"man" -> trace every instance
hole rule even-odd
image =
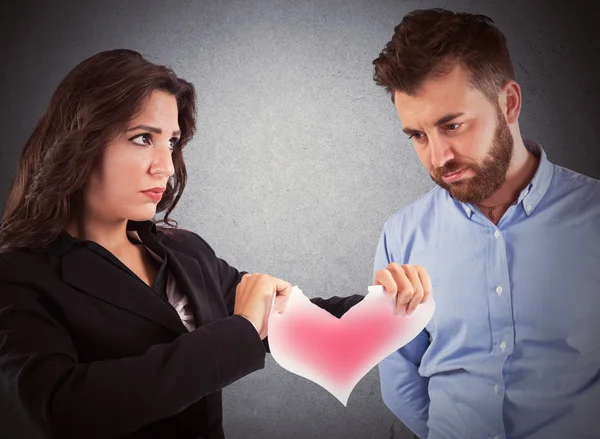
[[[600,299],[600,182],[549,162],[541,145],[521,138],[518,121],[522,102],[521,89],[516,82],[505,38],[488,17],[438,9],[412,12],[396,27],[394,36],[374,62],[376,83],[390,92],[405,133],[411,138],[418,156],[437,186],[424,196],[391,216],[384,225],[373,266],[377,275],[395,278],[400,264],[423,264],[431,276],[436,312],[426,329],[407,345],[384,360],[379,366],[383,399],[392,412],[421,439],[524,438],[538,439],[600,437],[600,338],[597,334]]]

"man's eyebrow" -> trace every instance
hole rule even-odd
[[[418,130],[413,129],[409,128],[403,128],[402,131],[406,134],[410,136],[420,133],[420,131]]]
[[[137,125],[137,126],[127,129],[127,132],[135,130],[142,129],[153,133],[160,134],[162,133],[162,129],[153,127],[146,125]],[[176,136],[181,134],[181,130],[173,131],[173,135]]]
[[[463,115],[465,114],[461,112],[457,112],[459,113],[451,113],[444,116],[440,118],[435,122],[435,126],[439,126],[447,123],[454,119]]]
[[[451,113],[443,116],[436,121],[434,125],[437,126],[443,125],[451,121],[456,118],[464,115],[464,113],[460,112],[456,112],[458,113]],[[410,135],[412,135],[420,133],[420,131],[415,129],[409,128],[403,128],[402,130],[405,134]]]

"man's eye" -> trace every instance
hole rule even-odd
[[[407,138],[410,140],[411,140],[414,138],[414,140],[420,141],[419,140],[423,139],[424,135],[423,133],[413,133]]]
[[[149,145],[151,142],[151,137],[149,134],[145,133],[144,134],[140,134],[135,136],[130,139],[129,140],[137,145],[144,146]]]
[[[454,123],[446,125],[446,129],[449,131],[454,131],[459,128],[462,124],[463,123]]]

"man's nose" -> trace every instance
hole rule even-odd
[[[438,137],[434,138],[430,138],[431,163],[434,169],[440,168],[446,164],[446,163],[454,158],[453,151],[451,146],[449,142],[445,139]]]

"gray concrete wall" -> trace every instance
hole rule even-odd
[[[152,61],[171,65],[179,75],[195,83],[199,97],[199,131],[185,152],[190,178],[183,200],[173,215],[182,226],[197,231],[231,264],[248,271],[268,272],[300,286],[309,297],[365,293],[372,276],[372,261],[382,223],[389,215],[427,191],[433,185],[404,136],[388,96],[372,83],[372,63],[406,12],[417,8],[442,7],[490,15],[506,34],[524,97],[521,124],[523,135],[541,142],[552,161],[600,179],[598,42],[594,32],[598,23],[598,1],[377,1],[357,0],[303,1],[268,0],[142,1],[22,1],[5,3],[0,10],[1,101],[0,204],[4,205],[19,153],[59,81],[78,62],[98,51],[115,48],[135,48]],[[268,356],[266,368],[233,384],[224,391],[225,426],[230,439],[273,438],[406,438],[407,434],[382,402],[376,368],[358,384],[345,407],[318,385],[285,371]],[[9,400],[2,393],[0,401],[0,438],[36,438]]]

